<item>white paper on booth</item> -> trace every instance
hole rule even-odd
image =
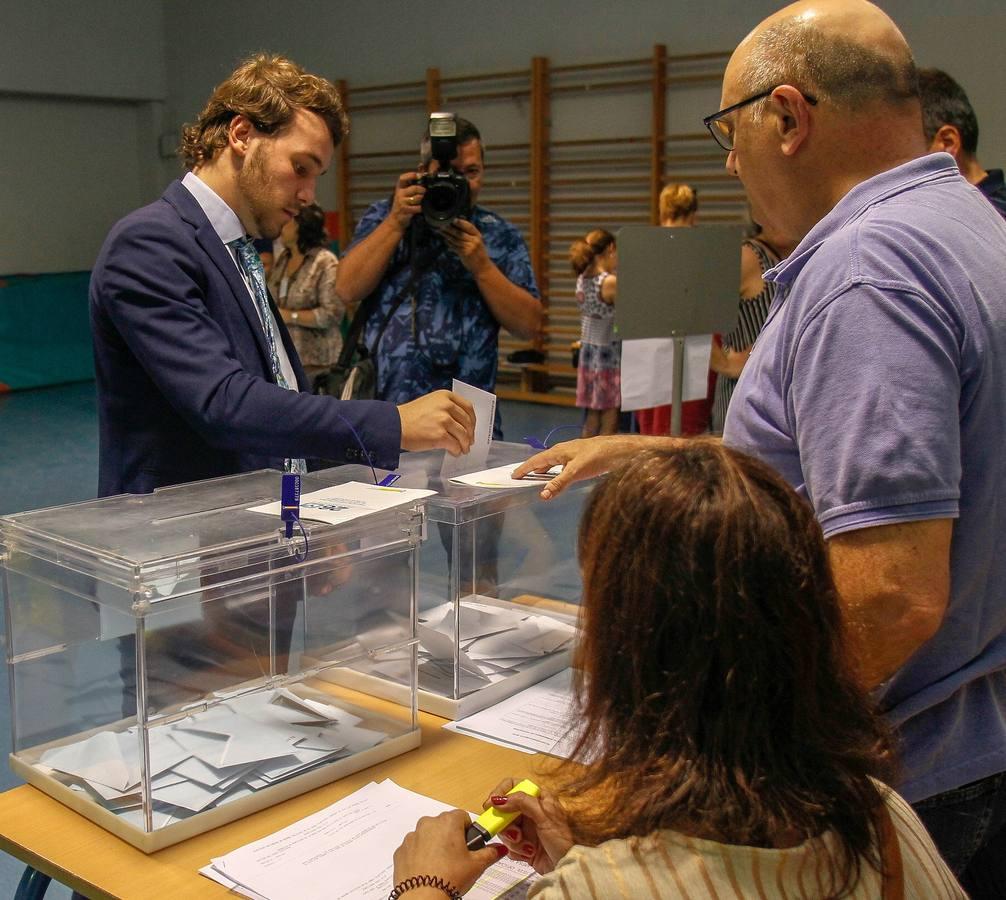
[[[673,399],[674,339],[655,338],[626,341],[622,343],[621,372],[621,410],[631,411],[671,404]],[[706,398],[708,391],[708,378],[712,335],[696,335],[685,337],[685,352],[683,401],[687,401]]]
[[[508,464],[451,478],[453,482],[477,487],[502,488],[542,487],[544,483],[548,481],[561,471],[562,466],[554,466],[545,474],[529,474],[518,480],[512,479],[511,474],[520,464]]]
[[[459,473],[483,468],[488,460],[493,438],[493,428],[497,398],[494,394],[454,379],[452,386],[452,391],[472,403],[476,418],[474,440],[468,453],[455,457],[445,452],[441,472],[441,478],[450,478]]]
[[[300,505],[300,518],[335,524],[340,524],[370,514],[413,502],[435,494],[435,491],[382,486],[357,482],[349,482],[302,495]],[[281,504],[277,502],[249,508],[249,511],[279,517]]]

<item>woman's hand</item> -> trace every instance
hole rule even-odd
[[[572,483],[606,473],[619,464],[646,449],[666,446],[673,447],[680,444],[681,438],[666,438],[637,435],[608,435],[562,442],[533,456],[514,470],[511,477],[518,480],[530,473],[547,473],[554,465],[563,465],[562,471],[551,479],[541,491],[541,497],[549,501]]]
[[[467,848],[465,834],[471,819],[463,810],[453,810],[434,817],[424,817],[419,820],[414,831],[407,835],[394,855],[394,884],[398,885],[407,878],[419,875],[429,875],[441,878],[462,894],[469,890],[487,868],[507,854],[506,848],[498,844],[492,844],[474,852]]]
[[[522,792],[507,794],[517,783],[517,779],[506,779],[495,788],[491,796],[484,804],[484,809],[493,806],[503,812],[519,812],[522,816],[502,831],[499,837],[509,850],[512,858],[527,862],[541,874],[549,873],[574,844],[565,813],[556,801],[544,790],[536,798]]]

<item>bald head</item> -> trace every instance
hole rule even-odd
[[[731,75],[741,94],[749,95],[770,89],[779,84],[790,84],[838,108],[858,111],[875,104],[900,106],[918,99],[918,78],[910,48],[894,22],[876,6],[863,0],[805,0],[786,7],[765,20],[750,33],[737,49],[730,63]]]

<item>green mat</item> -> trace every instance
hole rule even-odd
[[[89,272],[67,273],[0,277],[0,390],[16,390],[91,379],[94,375],[88,312],[88,292]]]

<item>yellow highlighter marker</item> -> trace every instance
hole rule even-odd
[[[501,812],[495,807],[491,806],[480,815],[475,821],[471,823],[466,832],[466,842],[469,850],[478,850],[485,846],[489,841],[510,824],[519,816],[520,812]],[[508,795],[517,792],[521,792],[533,797],[537,797],[540,791],[539,787],[529,780],[524,779],[509,791]]]

